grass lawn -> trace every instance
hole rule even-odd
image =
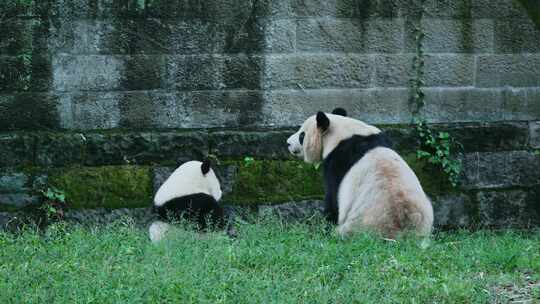
[[[435,235],[429,247],[423,250],[414,239],[404,239],[394,243],[363,234],[351,239],[343,240],[332,234],[325,234],[319,224],[284,224],[276,219],[238,225],[238,239],[232,240],[220,233],[202,235],[180,228],[170,233],[167,239],[157,245],[149,242],[146,230],[121,223],[95,229],[60,226],[54,226],[42,234],[30,231],[17,235],[0,233],[0,303],[353,303],[507,303],[511,301],[530,300],[522,303],[540,303],[540,232],[461,232]]]

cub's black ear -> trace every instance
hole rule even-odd
[[[205,175],[210,171],[211,165],[210,161],[207,159],[205,159],[202,163],[201,168],[202,174]]]
[[[333,114],[342,116],[347,117],[347,113],[345,109],[338,107],[339,108],[335,108],[331,113]]]
[[[330,121],[326,115],[326,114],[320,111],[317,114],[316,119],[317,123],[317,127],[323,132],[327,130],[330,124]]]

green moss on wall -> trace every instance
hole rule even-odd
[[[538,28],[540,29],[540,1],[536,0],[518,0],[521,4],[526,10],[530,17],[535,23]]]
[[[116,166],[114,167],[72,168],[59,171],[49,176],[48,183],[53,186],[65,191],[68,203],[73,208],[95,208],[99,207],[114,208],[124,208],[141,207],[150,206],[152,199],[152,178],[149,168],[136,166]]]
[[[49,186],[53,186],[65,192],[68,201],[68,205],[72,208],[123,208],[146,207],[150,205],[153,197],[153,177],[150,166],[128,166],[68,167],[45,170],[41,168],[26,168],[23,173],[32,177],[34,188],[38,189]],[[322,175],[322,168],[317,169],[312,165],[296,160],[281,161],[277,160],[254,160],[252,161],[224,161],[217,169],[230,172],[222,176],[224,185],[230,185],[230,192],[223,197],[223,203],[243,206],[265,204],[274,204],[311,199],[324,199],[324,189]],[[443,175],[424,161],[417,160],[414,152],[403,156],[418,176],[426,192],[432,196],[449,193],[453,190]],[[22,194],[33,194],[24,190]]]
[[[316,170],[313,165],[306,164],[300,161],[255,161],[247,163],[243,162],[226,162],[225,165],[230,165],[237,168],[236,177],[232,188],[232,193],[226,195],[222,200],[226,203],[230,203],[242,205],[265,203],[280,203],[289,201],[318,198],[323,198],[324,194],[324,190],[322,180],[322,170]]]
[[[309,199],[324,199],[324,190],[321,167],[318,171],[313,165],[306,164],[301,161],[278,161],[264,160],[266,161],[240,162],[226,162],[222,165],[232,166],[236,168],[236,176],[232,188],[232,192],[224,196],[223,201],[229,204],[247,205],[272,204]],[[403,157],[417,175],[426,193],[432,196],[450,193],[454,190],[442,173],[424,160],[418,160],[413,152]]]
[[[437,168],[430,164],[424,159],[419,160],[415,153],[410,153],[403,156],[404,160],[408,163],[419,179],[424,190],[428,195],[433,196],[449,193],[455,190],[452,186],[448,181],[447,177]]]

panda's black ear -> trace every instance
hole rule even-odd
[[[338,115],[342,116],[347,117],[347,113],[345,109],[338,107],[339,108],[335,108],[332,112],[332,114]]]
[[[205,175],[210,171],[211,165],[210,161],[207,159],[205,159],[202,163],[201,168],[202,174]]]
[[[330,121],[326,115],[326,114],[320,111],[317,114],[316,119],[317,123],[317,127],[323,132],[327,130],[330,124]]]

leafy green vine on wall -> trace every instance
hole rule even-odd
[[[411,102],[413,117],[413,121],[416,133],[420,140],[420,146],[417,151],[416,155],[418,159],[425,159],[433,165],[439,168],[444,172],[451,184],[455,187],[458,185],[462,167],[461,160],[456,156],[456,152],[460,150],[461,144],[454,139],[448,132],[438,132],[432,129],[427,123],[426,119],[422,115],[422,110],[426,104],[425,95],[423,88],[425,84],[424,79],[424,68],[425,64],[424,59],[423,43],[425,36],[422,26],[423,5],[424,1],[420,1],[420,15],[414,27],[415,49],[415,55],[413,59],[413,73],[414,77],[411,81]]]

